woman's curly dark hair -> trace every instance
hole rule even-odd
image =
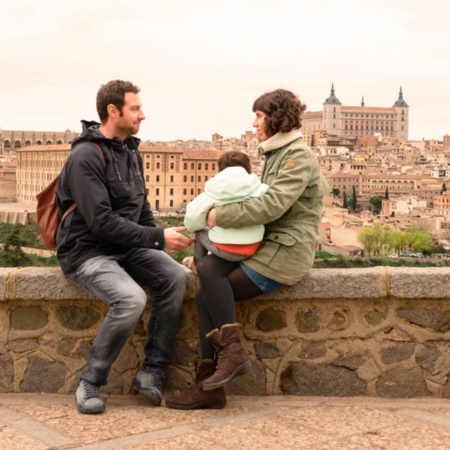
[[[284,89],[278,89],[270,92],[265,93],[255,100],[253,107],[253,112],[260,111],[266,113],[265,122],[267,128],[266,132],[269,138],[278,132],[284,133],[301,128],[301,115],[307,106],[292,92]]]

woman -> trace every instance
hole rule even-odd
[[[235,302],[271,292],[283,286],[296,284],[311,269],[318,240],[318,233],[322,212],[322,198],[330,190],[321,173],[315,155],[304,142],[300,131],[302,114],[306,107],[293,92],[281,89],[263,94],[253,103],[253,110],[256,116],[253,124],[260,142],[259,153],[265,160],[261,181],[270,186],[264,195],[241,203],[235,203],[214,207],[208,214],[208,227],[238,228],[265,224],[265,237],[257,252],[250,258],[240,262],[230,262],[211,255],[201,259],[197,266],[200,288],[196,297],[199,325],[201,355],[202,359],[197,362],[195,383],[187,392],[167,397],[165,402],[167,407],[180,409],[223,408],[226,404],[226,396],[223,385],[238,375],[245,373],[251,369],[252,364],[240,342],[240,325],[236,323]]]

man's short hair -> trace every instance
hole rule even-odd
[[[101,86],[97,94],[96,103],[98,115],[101,123],[104,123],[108,117],[108,113],[107,109],[108,105],[113,104],[121,113],[125,102],[125,94],[130,92],[136,94],[140,93],[140,88],[127,81],[119,80],[113,80]]]

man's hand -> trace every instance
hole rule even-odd
[[[212,208],[209,212],[207,216],[207,223],[209,228],[212,228],[216,226],[216,212],[215,208]]]
[[[172,227],[170,228],[164,229],[165,249],[169,250],[176,251],[189,247],[193,243],[194,239],[191,239],[181,234],[180,232],[185,231],[187,227]]]

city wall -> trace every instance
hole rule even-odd
[[[378,267],[367,269],[314,269],[297,285],[237,304],[238,319],[243,325],[244,345],[255,365],[252,371],[232,381],[227,388],[229,394],[286,394],[306,396],[371,396],[395,398],[420,397],[450,397],[450,311],[449,268],[401,268]],[[106,311],[105,305],[62,274],[60,268],[0,268],[0,392],[33,392],[72,393],[92,342]],[[194,295],[197,287],[197,278],[191,274],[177,340],[176,353],[165,384],[165,392],[184,390],[193,380],[193,358],[199,353]],[[108,385],[102,388],[103,393],[132,393],[132,381],[142,362],[149,308],[111,370]],[[148,291],[150,305],[153,294]]]

